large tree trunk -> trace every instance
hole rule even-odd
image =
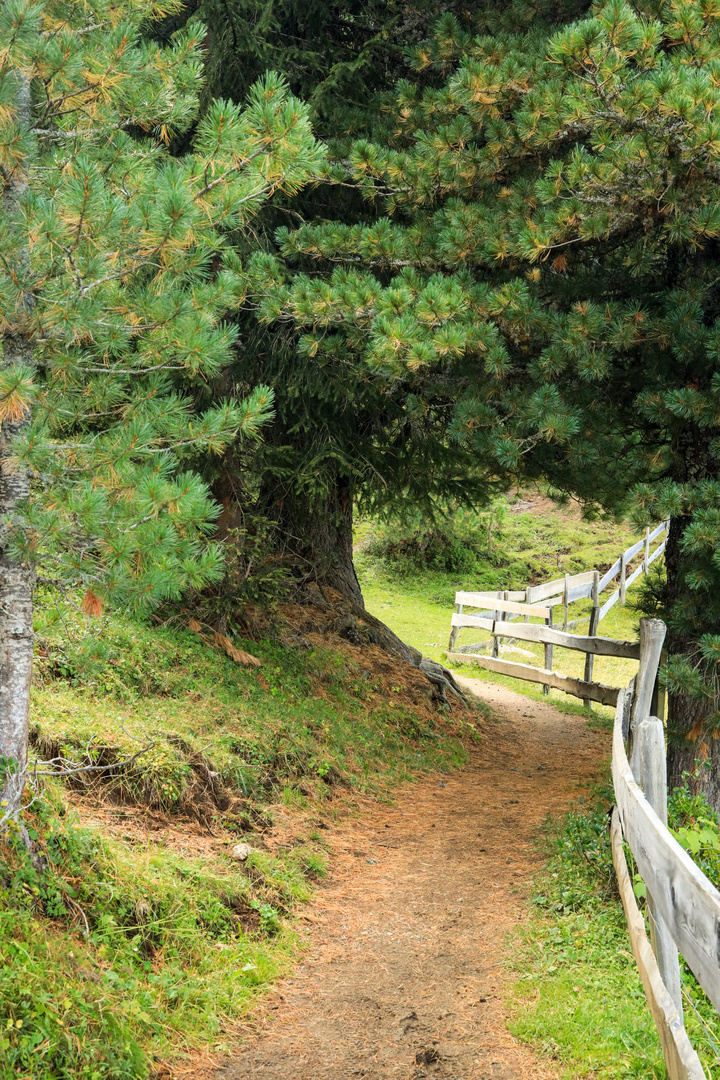
[[[0,770],[0,799],[6,803],[0,810],[0,819],[17,816],[21,801],[27,757],[29,700],[33,652],[33,604],[34,570],[11,559],[5,544],[0,541],[0,758],[3,766]],[[0,518],[12,517],[20,501],[29,496],[29,477],[27,469],[11,464],[12,443],[25,421],[19,423],[6,419],[0,426]],[[18,313],[18,324],[4,334],[2,366],[29,365],[32,361],[32,347],[22,320],[32,302],[27,297],[24,311]],[[19,201],[27,187],[27,178],[18,169],[3,192],[2,208],[4,217],[11,219],[16,215]],[[23,77],[18,77],[16,103],[19,123],[30,125],[30,83]]]
[[[335,590],[341,595],[343,608],[337,621],[337,629],[350,635],[357,634],[356,623],[368,640],[422,671],[433,685],[436,697],[445,703],[447,691],[464,701],[464,695],[451,672],[438,663],[424,658],[420,651],[405,642],[384,623],[366,610],[353,559],[353,492],[350,480],[339,473],[324,504],[311,509],[303,499],[290,492],[264,500],[277,524],[284,554],[290,555],[296,575],[307,593],[309,586],[317,586],[312,602],[317,603],[325,587]]]
[[[720,811],[720,740],[702,733],[702,723],[708,715],[708,705],[683,695],[669,694],[668,699],[668,786],[669,792],[688,781],[692,790],[703,794],[709,803],[716,811]]]
[[[292,562],[295,573],[302,582],[335,589],[353,609],[364,611],[364,601],[353,563],[353,493],[350,479],[338,474],[322,504],[310,507],[302,496],[298,497],[292,492],[268,492],[264,501],[268,506],[272,520],[276,523],[281,547]]]

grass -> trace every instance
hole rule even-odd
[[[45,807],[43,823],[51,870],[39,876],[16,851],[14,874],[0,905],[0,998],[3,1015],[0,1054],[4,1076],[94,1078],[146,1076],[149,1069],[148,1048],[159,1061],[204,1038],[224,1039],[222,1029],[248,1005],[259,988],[286,968],[293,952],[294,935],[279,924],[277,905],[308,896],[298,851],[288,863],[253,868],[254,879],[218,859],[208,863],[150,846],[144,849],[101,839],[96,832],[54,819]],[[263,933],[244,932],[241,919],[263,908],[262,895],[267,909]],[[74,923],[87,920],[87,929],[78,933]],[[270,926],[270,911],[277,921]]]
[[[560,825],[549,826],[545,854],[550,856],[547,867],[535,883],[534,915],[512,942],[512,966],[518,974],[512,1005],[511,1031],[554,1059],[563,1080],[591,1076],[600,1080],[659,1080],[665,1076],[661,1049],[630,949],[622,908],[613,892],[613,873],[603,811],[607,808],[599,804],[589,812],[579,804]]]
[[[53,779],[24,816],[48,863],[38,872],[13,836],[0,850],[0,1076],[44,1080],[141,1080],[188,1049],[206,1047],[221,1054],[253,1000],[290,965],[299,947],[291,916],[326,870],[323,823],[352,811],[357,794],[389,799],[396,784],[428,770],[450,771],[466,760],[462,738],[473,737],[473,725],[444,717],[426,701],[412,707],[397,680],[377,671],[350,645],[338,651],[274,639],[235,643],[261,660],[262,668],[244,668],[185,628],[148,627],[115,615],[105,619],[98,647],[86,616],[46,594],[38,611],[39,660],[31,707],[32,753],[43,759],[112,766],[71,785]],[[254,849],[245,862],[234,858],[231,848],[241,839]]]

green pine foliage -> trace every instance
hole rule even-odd
[[[400,72],[407,69],[406,48],[421,43],[433,22],[442,11],[454,10],[463,23],[471,22],[472,14],[457,0],[449,4],[430,0],[278,0],[271,4],[258,5],[250,0],[196,0],[161,19],[153,26],[153,33],[163,40],[193,14],[207,25],[210,36],[206,58],[207,92],[242,101],[253,82],[270,69],[284,72],[293,91],[309,104],[314,120],[324,137],[339,138],[377,123],[376,92],[393,87]]]
[[[225,317],[242,302],[248,286],[245,271],[228,238],[242,234],[274,193],[295,194],[320,168],[324,152],[312,135],[307,108],[291,95],[283,78],[270,73],[254,85],[244,106],[217,99],[198,117],[204,26],[193,21],[162,47],[143,34],[149,20],[178,8],[176,3],[43,3],[9,0],[0,9],[0,166],[4,191],[13,195],[0,219],[0,330],[31,343],[32,361],[7,363],[0,372],[0,418],[28,422],[9,453],[8,468],[30,468],[33,495],[21,514],[6,524],[6,544],[17,559],[34,562],[49,580],[80,582],[100,598],[142,610],[216,578],[222,570],[221,549],[207,540],[217,511],[197,470],[201,456],[217,456],[242,439],[256,439],[272,414],[273,392],[261,383],[239,399],[226,379],[237,341],[237,330]],[[15,103],[21,86],[30,87],[31,125],[24,124]],[[167,145],[184,136],[192,147],[180,157],[171,157]]]
[[[292,320],[270,325],[257,322],[254,297],[236,316],[243,348],[232,372],[239,389],[269,382],[275,394],[275,419],[250,466],[234,457],[206,463],[206,474],[224,498],[241,500],[244,515],[257,498],[261,515],[279,523],[277,545],[284,550],[322,518],[343,528],[345,515],[338,509],[357,500],[366,509],[413,513],[419,505],[427,515],[437,500],[462,498],[463,489],[479,502],[491,496],[486,480],[475,481],[475,462],[459,444],[447,442],[447,424],[459,385],[453,377],[419,381],[368,377],[367,367],[357,350],[347,348],[343,333],[325,334],[320,352],[300,336]],[[254,222],[255,236],[238,250],[269,255],[269,281],[265,277],[261,258],[253,273],[272,292],[276,271],[274,234],[278,225],[297,227],[298,221],[338,220],[344,229],[377,216],[382,225],[384,206],[368,207],[345,166],[354,135],[381,132],[390,139],[396,126],[392,101],[384,98],[399,76],[412,73],[409,49],[419,47],[439,15],[451,9],[467,31],[475,25],[476,12],[466,5],[425,0],[397,3],[364,3],[342,0],[321,4],[283,0],[260,8],[244,0],[204,0],[152,28],[161,38],[195,9],[210,29],[207,47],[207,91],[242,101],[250,81],[269,67],[284,71],[292,90],[307,100],[317,131],[328,143],[331,159],[323,171],[328,182],[307,187],[297,199],[273,201]],[[430,70],[422,79],[437,82],[437,74]],[[314,566],[322,579],[323,566]]]
[[[444,388],[444,441],[472,476],[496,482],[514,474],[548,478],[556,487],[643,524],[673,516],[664,607],[678,664],[701,671],[705,712],[715,709],[714,669],[720,625],[720,533],[717,504],[720,307],[718,272],[720,133],[720,41],[716,3],[623,3],[616,0],[591,7],[516,4],[478,12],[476,35],[447,14],[438,24],[434,40],[411,50],[417,76],[397,86],[391,134],[355,141],[330,176],[359,184],[368,205],[363,221],[321,220],[278,231],[279,256],[255,255],[252,279],[262,317],[271,326],[287,319],[301,333],[300,352],[324,365],[349,355],[390,401],[402,385],[405,430],[422,426]]]

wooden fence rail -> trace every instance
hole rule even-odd
[[[621,828],[618,813],[616,808],[612,815],[611,831],[612,851],[620,895],[628,926],[632,949],[642,981],[649,1007],[659,1033],[669,1080],[706,1080],[705,1073],[685,1030],[682,1016],[678,1011],[660,975],[657,962],[645,932],[645,924],[636,902],[624,854]]]
[[[546,694],[553,687],[582,698],[588,707],[592,701],[615,706],[618,690],[593,681],[594,656],[605,655],[634,659],[639,658],[639,644],[598,637],[598,625],[617,602],[625,603],[626,591],[665,549],[668,526],[667,520],[652,530],[647,528],[643,537],[625,550],[603,575],[597,569],[570,575],[521,590],[489,591],[458,591],[455,596],[456,611],[452,614],[448,656],[449,661],[461,662],[469,660],[489,670],[542,684]],[[499,655],[499,638],[540,643],[544,644],[544,667],[504,660]],[[553,650],[555,646],[585,652],[584,678],[576,678],[552,670]],[[463,629],[485,630],[490,634],[489,642],[456,649],[458,634]],[[569,606],[581,599],[592,599],[591,613],[573,621],[569,619]],[[585,619],[589,620],[588,635],[569,634],[568,630]],[[620,574],[619,586],[601,605],[600,596]],[[554,609],[562,605],[563,612],[562,630],[555,627]],[[627,569],[642,551],[642,561],[628,574]],[[529,624],[531,618],[544,620],[545,625]],[[481,649],[491,648],[491,656],[483,655]],[[651,552],[651,545],[661,537],[660,544]]]
[[[527,664],[490,657],[481,657],[484,668],[519,679],[553,687],[578,697],[614,707],[618,699],[619,689],[600,683],[563,675],[546,668],[540,668]],[[467,654],[448,653],[448,660],[467,660]]]
[[[597,636],[586,636],[571,634],[545,626],[524,624],[510,626],[506,623],[492,623],[491,635],[512,637],[515,639],[555,644],[573,650],[602,655],[633,659],[640,659],[640,642],[631,642]]]
[[[699,983],[716,1008],[720,1012],[720,894],[667,829],[644,796],[630,769],[617,722],[613,744],[613,781],[623,832],[658,912]]]

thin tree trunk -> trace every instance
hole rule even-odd
[[[0,541],[0,754],[4,767],[0,772],[1,798],[6,804],[0,813],[0,817],[15,816],[20,806],[27,755],[29,700],[33,652],[33,604],[34,570],[11,559],[5,544]],[[27,469],[10,465],[12,442],[28,419],[19,423],[6,420],[0,426],[0,518],[12,517],[20,502],[29,496],[29,477]],[[2,366],[27,365],[32,362],[32,347],[23,321],[32,301],[27,298],[24,311],[19,311],[17,324],[4,334]],[[27,187],[27,174],[16,171],[3,194],[3,213],[7,220],[17,216],[19,202]],[[25,126],[30,123],[30,89],[28,80],[18,77],[16,102],[18,121]]]

